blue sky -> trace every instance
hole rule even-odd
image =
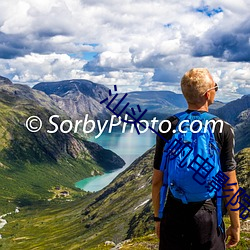
[[[131,1],[105,0],[100,1],[90,0],[9,0],[0,2],[0,75],[10,78],[15,83],[27,84],[31,86],[42,81],[53,81],[76,78],[87,79],[110,87],[116,83],[120,91],[161,90],[169,90],[180,93],[180,79],[187,70],[194,67],[207,67],[220,87],[218,94],[218,100],[229,101],[250,93],[250,4],[249,0],[227,1],[214,0],[208,1],[144,0]]]

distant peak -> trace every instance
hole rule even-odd
[[[97,97],[102,93],[106,93],[108,92],[108,88],[103,85],[94,83],[88,80],[80,79],[71,79],[69,80],[65,80],[54,82],[42,82],[37,84],[32,88],[34,89],[42,91],[49,95],[54,94],[62,97],[70,93],[70,94],[75,93],[83,93],[84,95],[99,99],[101,97]]]
[[[0,76],[0,84],[13,84],[9,79],[2,76]]]

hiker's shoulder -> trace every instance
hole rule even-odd
[[[221,124],[224,126],[222,127],[228,130],[233,130],[233,126],[229,123],[222,119],[222,118],[216,116],[211,120],[215,120],[216,124],[216,125],[220,123]]]
[[[211,120],[214,121],[214,125],[213,125],[210,123],[211,126],[215,128],[213,130],[215,135],[217,139],[217,140],[222,142],[226,139],[227,140],[231,140],[235,137],[234,134],[234,130],[233,126],[224,120],[218,117],[215,117]]]

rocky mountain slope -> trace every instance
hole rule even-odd
[[[53,134],[47,133],[47,130],[53,130],[54,128],[48,121],[50,116],[55,114],[60,115],[60,119],[54,120],[59,126],[63,119],[69,118],[66,114],[56,106],[52,99],[44,93],[39,91],[33,90],[27,86],[23,85],[11,84],[0,83],[0,179],[2,196],[0,198],[0,212],[8,208],[8,206],[14,206],[25,200],[35,201],[47,198],[51,196],[48,190],[53,186],[60,185],[74,188],[74,183],[93,174],[99,174],[103,172],[122,167],[125,163],[119,156],[93,143],[85,141],[84,138],[77,137],[70,133],[63,133],[59,131]],[[34,115],[39,116],[43,123],[42,129],[36,133],[29,132],[25,125],[27,118]]]
[[[236,155],[237,169],[237,177],[241,187],[245,190],[246,190],[247,194],[250,195],[250,148],[246,148],[242,150]]]
[[[12,82],[7,78],[0,76],[0,84],[12,84]]]
[[[213,112],[221,118],[233,125],[235,130],[235,137],[236,141],[235,152],[237,152],[242,149],[248,147],[250,147],[250,94],[246,95],[241,98],[228,103],[222,107]]]
[[[241,112],[242,112],[250,108],[250,93],[249,95],[245,95],[241,98],[230,102],[213,112],[221,118],[228,122],[232,125],[234,126],[238,124],[238,118]]]
[[[237,123],[234,128],[235,128],[236,144],[235,148],[236,152],[237,152],[243,148],[250,147],[250,106],[249,108],[241,112],[238,116],[236,120]]]
[[[98,119],[102,121],[106,119],[110,118],[110,112],[106,109],[105,105],[98,103],[107,97],[108,97],[108,88],[103,85],[97,84],[87,80],[75,79],[77,80],[68,80],[56,82],[45,82],[39,83],[32,88],[34,89],[42,91],[51,97],[58,107],[65,111],[68,115],[70,117],[74,119],[79,119],[83,118],[87,114],[89,115],[89,119]]]

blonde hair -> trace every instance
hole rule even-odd
[[[181,81],[181,86],[182,92],[184,96],[188,103],[192,104],[196,104],[201,102],[201,98],[207,90],[208,89],[212,87],[213,80],[211,75],[209,71],[205,68],[193,68],[184,74]]]

